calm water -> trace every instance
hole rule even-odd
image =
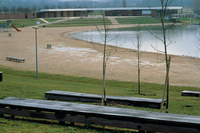
[[[198,38],[200,38],[200,25],[187,25],[185,26],[176,26],[167,31],[167,42],[169,43],[168,48],[168,53],[170,54],[188,56],[196,57],[200,57],[200,49],[196,47],[196,43],[195,43]],[[136,36],[137,31],[134,31],[124,30],[122,31],[109,31],[107,42],[110,45],[121,47],[125,48],[136,49],[135,43],[137,45]],[[162,42],[151,34],[148,30],[142,30],[141,41],[142,45],[141,50],[151,52],[159,52],[154,49],[154,48],[158,49],[160,51],[164,51],[164,47]],[[98,31],[88,31],[86,32],[80,32],[71,34],[72,37],[82,40],[98,43],[103,44],[104,41]],[[152,33],[161,38],[162,38],[162,31],[160,30],[152,30]]]

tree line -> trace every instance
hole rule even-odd
[[[0,7],[0,13],[20,13],[31,12],[35,12],[39,10],[36,6],[31,7],[33,8],[23,7],[17,7],[17,9],[14,5],[12,8],[9,8],[5,6],[4,7]]]
[[[27,1],[23,1],[17,0],[19,1],[11,0],[0,0],[0,13],[16,13],[31,12],[40,11],[40,9],[57,9],[76,8],[99,8],[126,7],[145,7],[149,6],[153,7],[157,6],[161,6],[160,1],[161,0],[110,0],[102,1],[104,0],[94,1],[87,0],[81,1],[63,1],[45,0],[47,1],[42,0],[38,0],[30,1],[32,0]],[[198,0],[174,0],[171,4],[171,6],[193,6],[195,12],[199,12],[200,5],[199,3],[200,1]]]
[[[194,12],[198,14],[200,14],[200,0],[193,0]]]

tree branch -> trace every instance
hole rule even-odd
[[[153,36],[159,40],[164,43],[164,41],[152,32],[149,30],[148,30]]]

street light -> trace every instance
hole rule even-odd
[[[36,51],[36,79],[38,79],[38,62],[37,49],[37,31],[38,27],[36,26],[35,26],[31,28],[35,29],[35,37]]]

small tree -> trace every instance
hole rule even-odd
[[[166,74],[164,87],[163,91],[163,95],[162,100],[161,107],[160,111],[162,112],[164,101],[165,93],[167,90],[167,100],[166,109],[166,113],[168,113],[169,99],[169,73],[170,67],[171,57],[168,57],[168,54],[167,47],[171,42],[169,44],[167,43],[166,34],[166,30],[170,28],[175,25],[175,23],[166,26],[165,21],[166,21],[165,19],[167,11],[167,9],[173,1],[174,0],[160,0],[162,8],[161,7],[160,15],[160,19],[162,30],[162,38],[160,38],[152,33],[151,31],[151,33],[158,39],[163,43],[164,47],[165,62],[166,66]]]
[[[140,94],[140,50],[142,45],[141,41],[142,43],[142,35],[141,31],[139,31],[136,33],[137,45],[137,49],[138,63],[138,94]]]
[[[97,26],[97,29],[102,38],[104,42],[103,47],[103,80],[102,95],[102,107],[103,105],[106,106],[106,82],[105,84],[106,80],[106,69],[107,61],[108,61],[110,56],[111,56],[117,51],[117,47],[112,47],[107,45],[107,44],[109,40],[108,41],[109,28],[106,23],[106,19],[104,14],[102,15],[103,17],[103,30],[100,30]],[[115,38],[110,39],[113,40],[117,38]],[[99,51],[98,48],[97,50]]]
[[[138,91],[138,94],[140,94],[141,87],[140,86],[140,72],[141,68],[140,70],[141,55],[142,40],[142,32],[139,28],[138,32],[137,30],[135,34],[136,39],[137,40],[133,41],[133,43],[135,46],[137,50],[136,53],[137,51],[137,56],[138,60],[137,64],[138,72],[138,89],[137,87]]]

